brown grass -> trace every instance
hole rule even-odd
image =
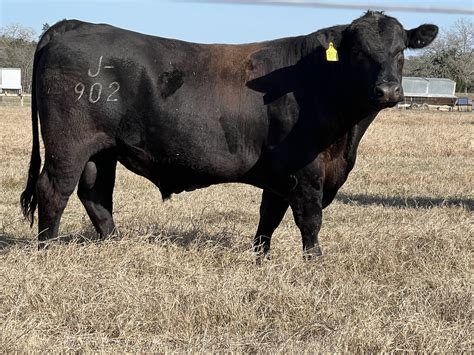
[[[21,218],[17,200],[25,182],[31,142],[29,108],[3,107],[0,111],[0,330],[0,352],[41,350],[46,351],[194,351],[297,352],[388,351],[392,350],[451,352],[472,351],[472,238],[474,121],[472,114],[387,111],[381,114],[362,142],[356,167],[337,199],[326,211],[320,238],[324,256],[314,263],[302,262],[300,237],[289,212],[274,236],[272,259],[256,268],[250,246],[258,218],[259,190],[245,185],[224,185],[175,196],[170,202],[162,203],[158,192],[152,184],[120,167],[115,196],[115,217],[123,238],[102,243],[58,244],[43,253],[35,250],[35,234]],[[61,223],[61,234],[92,238],[94,234],[83,208],[74,195],[69,204]]]

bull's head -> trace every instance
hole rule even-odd
[[[364,107],[367,102],[371,109],[380,109],[393,106],[404,97],[401,83],[404,60],[404,49],[409,48],[423,48],[434,40],[438,32],[438,26],[426,24],[411,30],[405,30],[397,20],[380,12],[368,11],[365,15],[353,21],[350,25],[337,26],[316,32],[317,45],[310,42],[314,39],[310,34],[307,38],[310,44],[304,44],[302,52],[310,49],[296,65],[284,67],[245,83],[249,88],[265,94],[264,103],[269,104],[289,92],[294,92],[298,99],[305,96],[312,97],[311,91],[317,96],[327,90],[327,81],[339,80],[343,85],[344,91],[340,93],[341,85],[331,85],[333,89],[338,91],[338,95],[355,100]],[[262,51],[253,53],[250,57],[253,67],[265,67],[264,60],[268,50],[264,48]],[[332,45],[339,51],[338,62],[325,61],[324,50]]]
[[[373,106],[381,108],[394,106],[398,102],[403,99],[403,92],[401,83],[404,60],[404,49],[409,48],[423,48],[434,40],[438,32],[438,26],[426,24],[410,30],[405,30],[397,20],[380,12],[373,12],[369,11],[363,16],[355,20],[343,31],[340,44],[341,54],[341,60],[348,71],[344,71],[351,84],[350,90],[357,91],[351,93],[369,102]]]

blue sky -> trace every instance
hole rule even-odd
[[[331,25],[348,23],[362,14],[363,10],[346,10],[265,6],[200,4],[166,0],[55,0],[0,0],[0,27],[13,23],[18,23],[32,28],[39,34],[44,23],[52,24],[64,18],[106,23],[144,33],[204,43],[243,43],[301,34],[306,34]],[[389,12],[390,15],[397,17],[406,28],[415,27],[422,23],[434,23],[445,29],[450,26],[462,15],[451,15],[423,13]],[[401,0],[384,2],[380,0],[369,1],[359,0],[346,0],[340,2],[351,3],[378,3],[432,6],[474,8],[474,0],[428,1]]]

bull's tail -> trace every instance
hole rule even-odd
[[[55,37],[80,26],[81,22],[76,20],[63,20],[50,27],[43,35],[38,43],[34,56],[32,79],[31,106],[33,139],[31,157],[26,188],[21,195],[20,202],[23,214],[30,222],[32,227],[34,220],[34,215],[37,205],[37,191],[36,187],[39,175],[41,163],[38,122],[38,115],[36,89],[36,78],[38,67],[38,63],[42,53],[45,49],[46,45]]]
[[[34,57],[32,80],[31,105],[32,125],[32,133],[33,137],[32,142],[32,149],[27,182],[26,187],[20,198],[20,202],[23,214],[30,222],[30,226],[33,226],[34,219],[34,215],[37,205],[37,193],[36,186],[39,175],[41,163],[38,122],[38,115],[36,93],[36,72],[39,56],[39,50],[36,50]]]

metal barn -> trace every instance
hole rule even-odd
[[[22,94],[21,77],[21,69],[17,68],[0,68],[0,94]]]
[[[402,77],[402,85],[405,98],[400,104],[405,105],[443,105],[454,106],[457,98],[455,95],[456,82],[452,80],[443,78],[433,78],[411,77]]]

